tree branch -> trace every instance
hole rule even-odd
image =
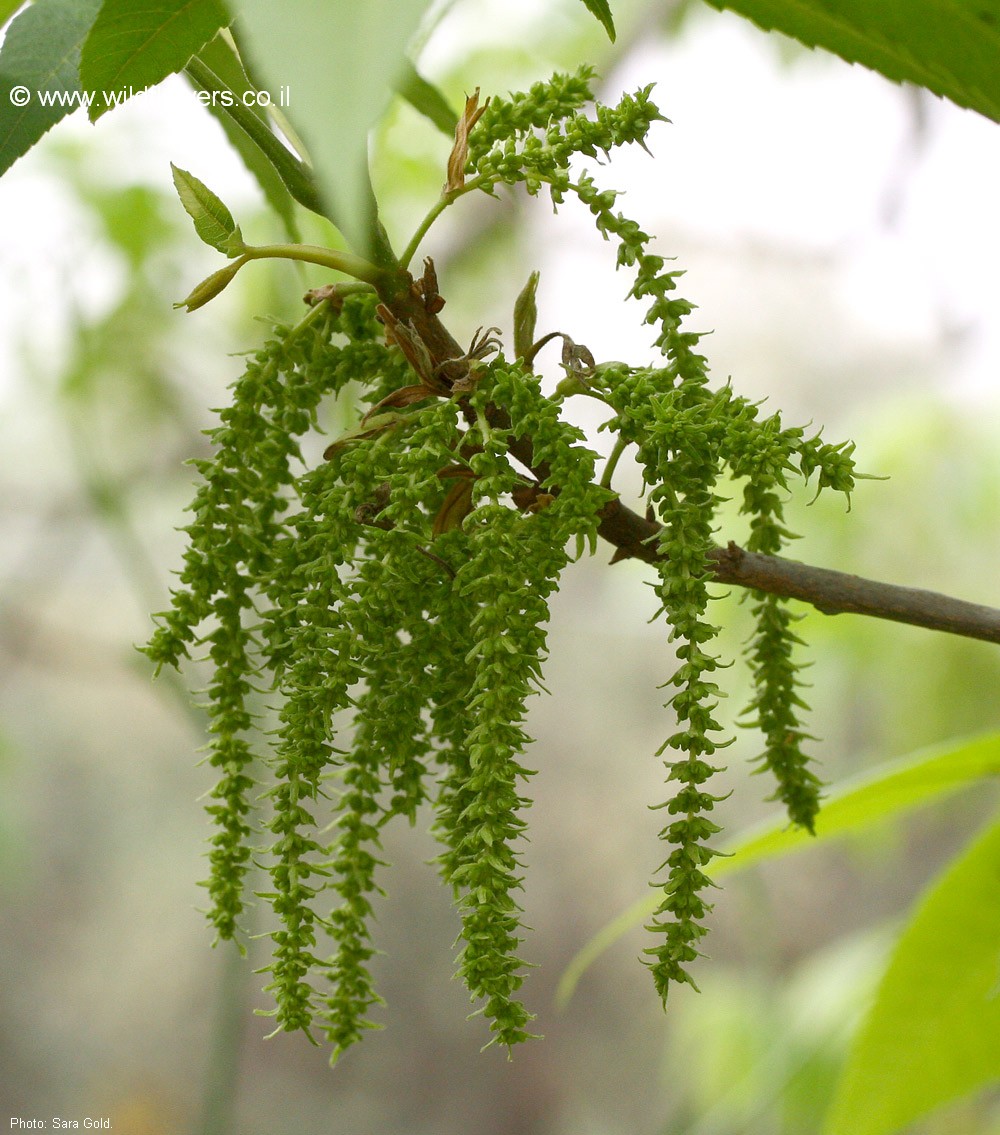
[[[944,596],[935,592],[872,581],[849,574],[745,550],[732,543],[712,550],[710,558],[715,580],[809,603],[825,614],[851,613],[884,619],[1000,644],[1000,610]],[[387,275],[375,284],[382,299],[397,318],[406,321],[426,346],[436,366],[455,360],[462,352],[408,272]],[[616,499],[603,508],[598,533],[616,549],[611,563],[632,557],[654,565],[661,557],[657,538],[661,525],[643,518]],[[509,450],[543,484],[549,476],[547,468],[535,462],[530,438],[513,438]],[[510,421],[503,407],[490,407],[486,415],[491,425],[509,429]]]
[[[716,548],[710,553],[715,580],[807,602],[825,614],[852,613],[889,620],[1000,644],[1000,610],[924,590],[868,580],[851,574],[744,550],[731,541],[725,548]],[[656,539],[661,525],[643,518],[616,500],[605,507],[598,533],[617,548],[612,562],[635,557],[653,565],[661,558]]]

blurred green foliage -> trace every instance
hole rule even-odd
[[[1,560],[0,663],[5,678],[0,708],[0,867],[6,980],[0,990],[0,1099],[11,1115],[113,1111],[122,1129],[140,1135],[211,1128],[199,1118],[202,1092],[229,1086],[239,1131],[549,1132],[662,1130],[665,1135],[805,1135],[816,1131],[859,1012],[903,910],[994,802],[979,791],[846,851],[817,853],[805,884],[781,864],[729,885],[719,899],[718,957],[700,1000],[679,1000],[665,1025],[631,977],[638,940],[598,968],[564,1018],[546,1014],[547,1050],[508,1069],[469,1055],[473,1033],[447,1024],[464,1005],[431,960],[456,929],[416,871],[398,883],[386,915],[401,1010],[391,1032],[331,1081],[325,1062],[290,1041],[261,1046],[256,1026],[234,1031],[223,997],[245,1018],[246,987],[223,982],[196,913],[200,828],[193,802],[208,778],[189,766],[202,729],[162,683],[153,692],[130,647],[147,633],[143,611],[159,604],[180,543],[173,533],[191,478],[182,461],[205,453],[206,406],[221,404],[242,363],[226,356],[259,343],[267,330],[251,321],[262,311],[286,318],[313,277],[284,268],[247,274],[201,324],[172,312],[199,252],[167,190],[98,177],[93,157],[47,146],[45,174],[74,196],[91,251],[116,281],[105,302],[75,307],[47,357],[36,350],[39,325],[25,325],[11,368],[3,489],[9,532]],[[646,791],[645,759],[660,710],[650,675],[662,669],[662,645],[653,634],[594,628],[591,621],[635,622],[631,593],[642,573],[584,563],[555,614],[550,682],[567,704],[535,707],[541,748],[560,777],[598,784],[539,790],[539,824],[563,824],[560,835],[535,840],[531,870],[542,897],[530,914],[552,976],[600,923],[609,904],[626,901],[641,885],[650,830],[623,833]],[[891,478],[859,489],[851,516],[821,501],[793,517],[802,559],[996,602],[998,457],[989,415],[932,395],[864,404],[850,423],[865,469]],[[995,693],[1000,665],[993,647],[904,628],[807,614],[818,752],[831,779],[929,743],[1000,725]],[[447,146],[404,105],[395,106],[380,139],[375,175],[391,227],[408,230],[417,202],[439,188]],[[590,19],[497,52],[476,51],[436,78],[455,104],[470,87],[507,90],[593,50],[602,30]],[[516,209],[504,208],[462,222],[450,241],[458,308],[472,320],[494,296],[497,271],[527,277]],[[924,1124],[919,1135],[990,1135],[1000,1130],[996,1094],[956,1105]],[[613,775],[587,763],[599,738],[615,739]],[[88,262],[52,256],[54,281],[88,275]],[[418,860],[432,851],[416,832],[394,857]],[[304,219],[304,239],[330,240],[323,222]],[[678,9],[634,7],[654,27]],[[241,211],[247,230],[272,231],[270,218]],[[629,707],[612,729],[596,703]],[[630,35],[629,17],[615,11],[622,37]],[[212,1048],[223,1057],[204,1084]]]

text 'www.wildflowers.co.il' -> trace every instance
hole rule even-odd
[[[143,93],[150,88],[136,88],[131,86],[109,91],[88,91],[57,89],[33,90],[25,85],[15,85],[9,92],[9,102],[16,107],[26,107],[33,102],[42,107],[73,110],[83,106],[89,112],[95,105],[105,109],[111,109]],[[231,107],[237,105],[262,108],[273,105],[284,108],[290,106],[290,86],[280,86],[276,96],[265,90],[249,90],[239,93],[228,90],[196,91],[195,96],[203,105],[210,106]]]

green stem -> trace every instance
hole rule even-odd
[[[630,442],[619,435],[611,454],[610,453],[600,479],[600,486],[607,489],[611,490],[611,481],[619,459]]]
[[[287,340],[292,341],[307,327],[315,321],[321,318],[328,310],[324,303],[317,303],[308,309],[305,315],[290,329]],[[354,286],[348,286],[353,288],[359,286],[367,289],[367,285],[358,285]]]
[[[468,182],[460,188],[444,192],[422,220],[400,258],[400,265],[404,270],[408,267],[427,231],[442,212],[459,198],[467,193],[482,187],[496,179],[480,176]]]
[[[384,280],[385,271],[355,253],[316,246],[290,243],[257,246],[247,246],[242,253],[242,259],[247,260],[269,258],[281,258],[316,264],[333,270],[342,272],[375,287]]]

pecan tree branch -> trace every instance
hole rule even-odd
[[[710,559],[715,580],[809,603],[825,614],[855,613],[1000,644],[1000,610],[956,599],[935,592],[872,581],[846,573],[745,550],[731,543],[711,550]],[[439,306],[428,302],[427,292],[417,287],[408,272],[395,273],[376,284],[380,297],[398,319],[407,321],[425,345],[434,365],[447,368],[463,352],[438,318]],[[612,562],[632,557],[654,565],[661,557],[657,537],[660,525],[639,515],[615,499],[602,510],[599,534],[616,549]],[[534,460],[530,438],[513,438],[509,451],[531,472],[540,486],[548,479],[548,469]],[[490,407],[486,415],[491,425],[509,429],[511,421],[502,407]],[[460,376],[446,373],[449,386]]]
[[[744,550],[731,541],[726,547],[714,548],[710,556],[715,580],[807,602],[826,614],[852,613],[875,617],[1000,644],[1000,610],[924,590],[868,580],[851,574]],[[654,564],[660,559],[656,536],[661,528],[615,500],[604,508],[599,534],[617,548],[614,559],[635,558]]]

